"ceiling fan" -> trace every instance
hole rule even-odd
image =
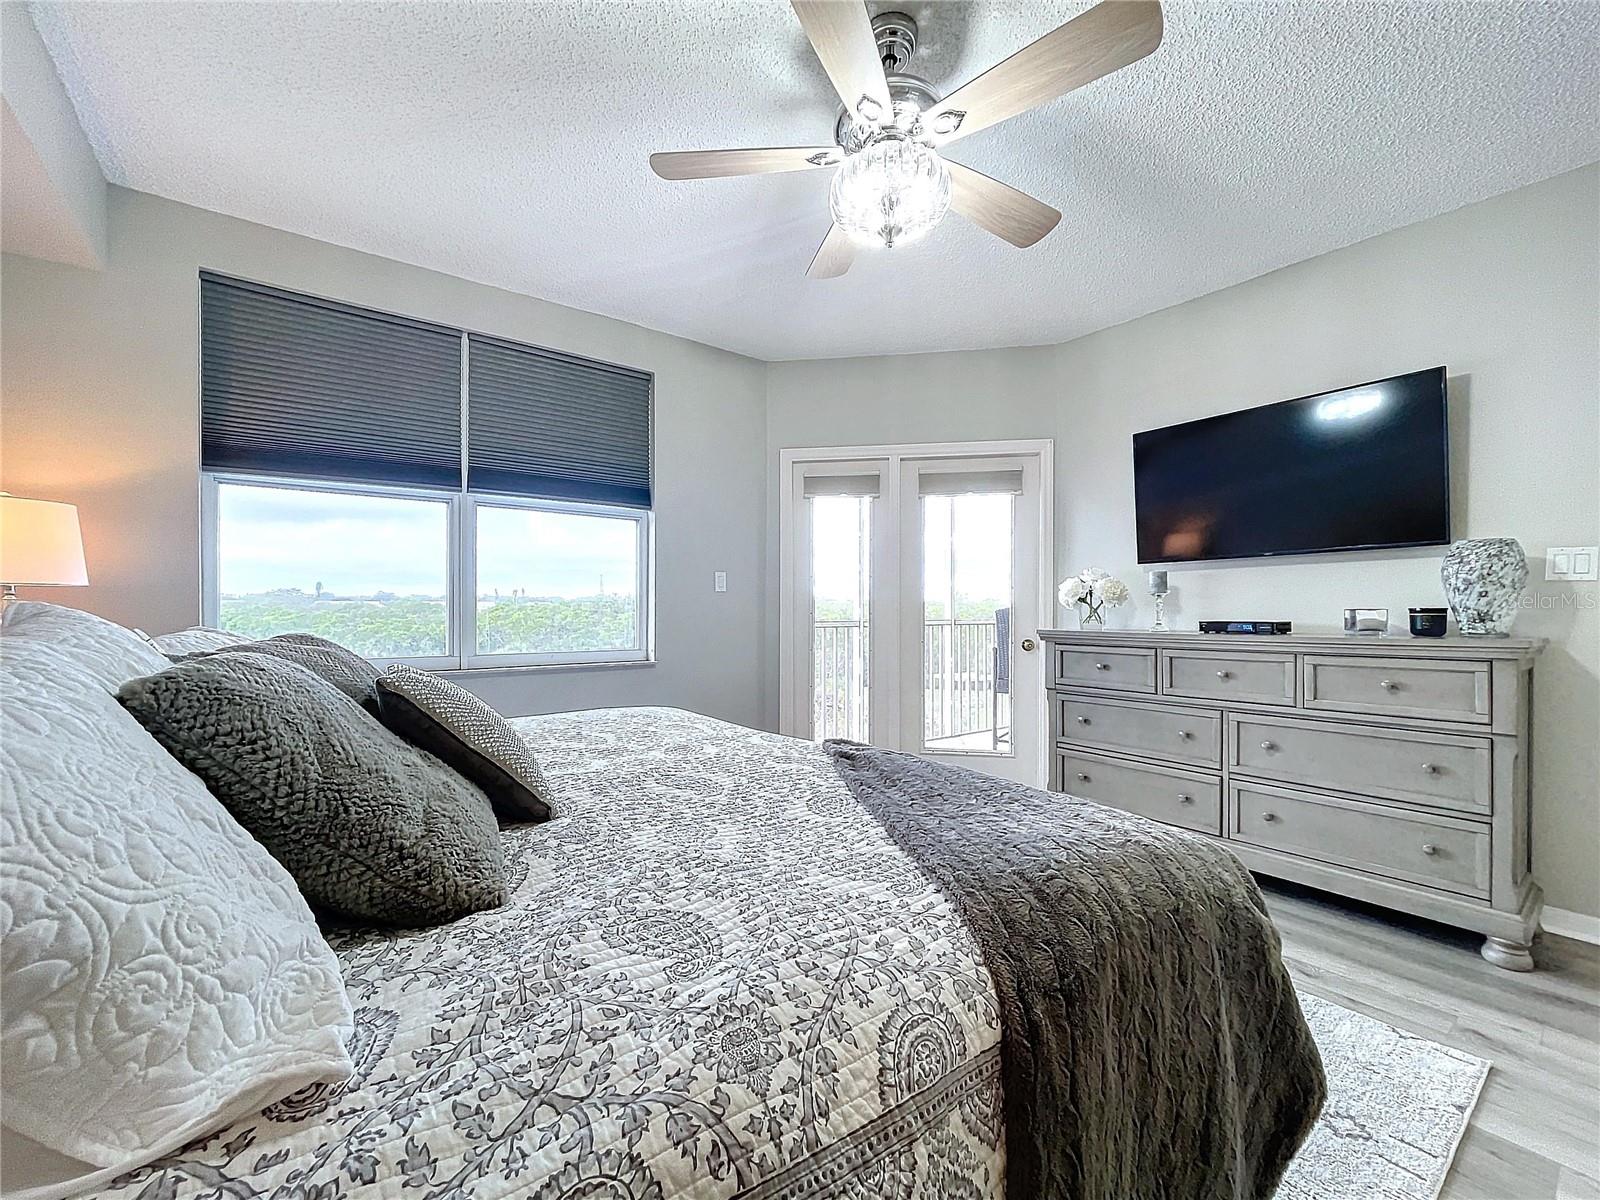
[[[665,180],[686,180],[837,167],[830,188],[831,227],[806,272],[810,278],[835,278],[849,270],[857,245],[891,247],[915,240],[936,226],[950,208],[1019,248],[1033,245],[1053,229],[1062,213],[1042,202],[981,173],[942,157],[952,142],[1038,106],[1145,57],[1158,47],[1164,30],[1159,0],[1104,0],[942,98],[925,79],[905,71],[917,44],[917,23],[903,12],[886,12],[871,18],[861,0],[791,0],[795,13],[844,105],[833,132],[834,145],[671,152],[651,154],[650,167]]]

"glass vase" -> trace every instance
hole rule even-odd
[[[1094,602],[1087,600],[1080,600],[1078,604],[1080,629],[1096,629],[1103,628],[1105,624],[1104,607],[1104,601]]]

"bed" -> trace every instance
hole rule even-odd
[[[507,905],[434,930],[327,930],[356,1012],[355,1075],[339,1085],[316,1085],[119,1180],[99,1194],[133,1200],[261,1196],[318,1198],[386,1195],[597,1200],[740,1197],[985,1198],[1007,1194],[1001,1007],[995,981],[957,905],[854,794],[824,748],[673,710],[628,708],[519,720],[562,800],[557,820],[504,831],[514,891]],[[1308,1078],[1290,1111],[1262,1115],[1299,1126],[1315,1116],[1314,1054],[1285,980],[1271,979],[1273,995],[1288,994],[1264,1029],[1261,1059]],[[1275,936],[1263,936],[1260,973],[1280,972]],[[1104,1060],[1133,1077],[1125,1045]],[[1221,1034],[1196,1029],[1196,1046]]]

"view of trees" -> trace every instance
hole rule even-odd
[[[294,588],[254,594],[222,596],[220,617],[223,627],[245,636],[264,637],[290,632],[312,632],[370,657],[407,657],[446,654],[448,616],[444,597],[400,596],[384,592],[365,597],[334,597],[319,588],[313,593]],[[477,616],[478,654],[633,649],[635,636],[635,605],[632,596],[607,594],[568,598],[519,594],[480,597]]]

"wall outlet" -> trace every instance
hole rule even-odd
[[[1549,547],[1546,552],[1546,572],[1545,577],[1547,581],[1593,581],[1597,579],[1597,570],[1600,566],[1600,547]]]
[[[714,590],[718,593],[725,593],[727,590],[727,574],[723,571],[718,571],[714,573]]]

